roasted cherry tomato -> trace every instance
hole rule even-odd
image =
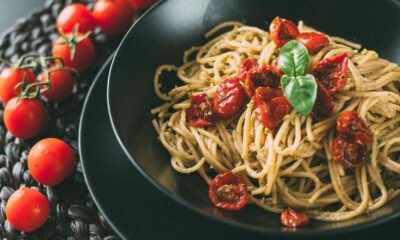
[[[255,90],[254,99],[253,97],[255,106],[256,108],[258,104],[264,102],[268,103],[274,98],[283,96],[283,94],[281,90],[268,87],[259,87]]]
[[[353,168],[362,165],[366,161],[367,157],[367,149],[366,145],[361,145],[350,142],[345,136],[339,134],[334,140],[332,144],[331,149],[332,155],[335,160],[342,165],[347,168]]]
[[[249,70],[243,75],[244,77],[244,84],[245,90],[247,94],[249,97],[253,96],[255,89],[262,86],[265,87],[271,87],[276,88],[279,86],[281,75],[279,75],[278,71],[271,65],[262,64],[260,67],[257,63],[253,68]]]
[[[40,100],[36,99],[23,99],[19,100],[18,97],[13,97],[6,105],[4,111],[4,122],[7,129],[9,131],[16,137],[23,139],[28,139],[32,138],[38,134],[42,129],[45,123],[46,117],[44,104]]]
[[[313,119],[317,121],[321,121],[331,116],[333,111],[334,105],[333,99],[331,95],[324,88],[318,87],[317,92],[317,96],[313,110],[312,115]]]
[[[212,125],[213,121],[213,114],[212,107],[207,95],[204,92],[203,94],[193,95],[191,100],[191,104],[189,108],[186,110],[186,114],[187,122],[192,126],[198,127],[202,127]]]
[[[272,39],[277,45],[279,47],[281,47],[289,41],[296,38],[296,37],[299,33],[299,31],[297,27],[292,21],[288,20],[278,17],[276,17],[271,23],[269,28]]]
[[[43,94],[48,100],[55,101],[62,101],[72,94],[73,89],[74,85],[74,76],[72,72],[68,70],[58,67],[53,67],[49,69],[49,75],[48,77],[46,73],[42,73],[38,78],[39,81],[44,82],[48,80],[50,81],[50,88],[45,87],[44,89],[46,89]]]
[[[296,40],[300,42],[304,45],[305,45],[309,52],[314,52],[329,44],[329,40],[325,34],[318,33],[314,32],[303,32],[305,33],[300,33],[300,34],[296,36]]]
[[[278,63],[278,58],[275,58],[272,63],[271,65],[274,70],[274,71],[278,76],[282,77],[284,74],[284,72],[279,68]]]
[[[313,69],[313,73],[320,87],[325,88],[331,95],[342,89],[346,85],[348,74],[348,57],[347,53],[345,53],[340,55],[334,56],[323,60],[314,65]]]
[[[75,3],[65,7],[60,13],[57,18],[56,25],[58,30],[62,33],[71,33],[76,25],[78,28],[78,32],[85,33],[91,31],[95,28],[96,24],[95,20],[90,11],[86,7],[85,5],[79,3]]]
[[[25,77],[28,83],[32,83],[35,82],[35,76],[33,72],[29,69],[9,67],[1,71],[0,76],[0,101],[4,103],[5,104],[6,103],[12,98],[20,94],[20,89],[16,91],[16,85],[21,84]]]
[[[93,15],[97,23],[100,27],[104,33],[111,36],[121,34],[127,31],[131,25],[133,21],[134,17],[134,11],[126,1],[127,0],[100,0],[95,3],[93,11]]]
[[[237,114],[238,112],[242,110],[246,102],[246,94],[238,78],[231,78],[224,80],[217,88],[213,101],[213,109],[217,116],[224,119],[230,118]]]
[[[64,62],[65,66],[75,69],[79,72],[82,72],[89,68],[93,62],[95,53],[95,49],[93,44],[91,40],[83,35],[78,33],[77,35],[70,34],[65,37],[61,37],[57,39],[53,46],[52,52],[53,56],[61,58]],[[72,49],[75,48],[75,50]]]
[[[227,210],[236,211],[241,210],[247,203],[249,199],[249,195],[247,189],[246,183],[240,177],[235,174],[231,172],[226,172],[217,175],[211,182],[209,188],[209,198],[213,204],[217,207]]]
[[[305,225],[309,222],[309,218],[307,214],[303,212],[297,211],[291,208],[289,208],[283,212],[282,211],[280,221],[281,219],[281,224],[287,227],[297,227]]]
[[[33,189],[29,188],[21,188],[13,193],[10,197],[7,202],[5,211],[7,219],[12,226],[16,229],[21,231],[28,232],[36,230],[44,224],[48,218],[50,210],[50,206],[48,201],[45,196],[41,193]]]
[[[31,149],[28,155],[28,168],[30,173],[35,180],[42,184],[54,186],[60,183],[73,172],[74,167],[76,161],[74,152],[70,146],[62,140],[54,138],[46,138],[36,143]]]
[[[349,141],[356,144],[365,145],[369,144],[372,140],[372,137],[368,128],[366,124],[363,119],[361,119],[355,111],[348,111],[341,114],[337,119],[336,128],[339,134],[345,135]]]
[[[159,0],[125,0],[128,1],[130,3],[131,7],[135,10],[142,10],[146,9],[150,7],[158,1]]]

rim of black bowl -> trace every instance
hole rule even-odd
[[[190,210],[196,213],[206,217],[211,220],[239,228],[246,231],[251,231],[263,234],[287,236],[299,236],[304,237],[322,235],[326,236],[340,233],[343,234],[368,228],[379,225],[394,219],[400,216],[400,212],[390,214],[369,222],[359,224],[335,229],[314,230],[305,232],[301,231],[283,231],[279,228],[267,226],[256,226],[249,224],[241,223],[228,219],[217,217],[210,213],[201,210],[195,207],[187,201],[173,194],[163,187],[142,168],[130,154],[119,134],[119,132],[115,122],[114,117],[110,94],[110,90],[112,75],[118,53],[121,51],[126,44],[128,36],[134,31],[137,24],[151,12],[160,7],[167,0],[160,0],[137,19],[125,35],[117,48],[112,59],[108,75],[107,92],[107,106],[112,129],[117,140],[120,146],[130,161],[135,167],[153,186],[171,199]]]

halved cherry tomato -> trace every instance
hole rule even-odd
[[[6,105],[4,111],[4,122],[7,129],[10,132],[16,137],[23,139],[28,139],[32,138],[38,134],[42,129],[45,123],[46,117],[44,104],[40,100],[36,99],[23,99],[19,100],[18,97],[13,97]]]
[[[279,85],[281,76],[278,75],[273,67],[269,65],[264,64],[255,70],[249,70],[245,76],[244,86],[246,92],[249,97],[253,96],[254,92],[257,88],[262,86],[264,87],[268,87],[277,88]]]
[[[10,197],[7,202],[5,211],[7,219],[12,226],[16,229],[27,232],[33,231],[41,227],[45,223],[48,218],[50,210],[50,206],[48,201],[46,197],[41,193],[33,189],[29,188],[21,188],[13,193]]]
[[[296,37],[299,33],[299,31],[297,27],[292,21],[288,20],[278,17],[276,17],[271,23],[269,27],[270,32],[272,39],[277,45],[279,47],[281,47],[289,41],[296,38]]]
[[[266,127],[270,129],[273,129],[281,124],[283,120],[283,117],[287,115],[290,111],[291,110],[291,106],[290,104],[285,97],[275,97],[269,102],[260,101],[257,105],[256,109],[257,113],[257,119]]]
[[[305,33],[300,33],[300,34],[296,36],[296,40],[300,42],[304,45],[305,45],[309,52],[314,52],[329,44],[329,40],[326,36],[325,34],[313,32],[303,32]]]
[[[367,157],[367,149],[366,145],[361,145],[350,142],[345,136],[339,134],[334,140],[332,144],[331,149],[332,155],[335,160],[342,165],[347,168],[353,168],[362,165],[366,161]]]
[[[192,126],[198,127],[202,127],[212,125],[213,121],[213,113],[210,101],[209,101],[208,97],[205,93],[197,95],[193,95],[191,101],[191,105],[186,111],[187,122]]]
[[[283,96],[283,94],[281,90],[268,87],[258,87],[255,91],[254,98],[253,96],[255,108],[257,105],[263,102],[269,103],[273,98]]]
[[[20,94],[21,89],[15,89],[18,84],[22,83],[23,80],[26,79],[28,83],[32,83],[36,81],[35,76],[32,70],[24,68],[19,68],[9,67],[1,71],[0,76],[0,101],[5,104],[12,98]]]
[[[213,204],[217,207],[227,210],[236,211],[240,210],[248,203],[249,197],[246,184],[243,179],[231,172],[226,172],[217,175],[211,182],[209,188],[209,198]]]
[[[334,105],[333,99],[331,95],[323,88],[322,87],[318,87],[317,92],[317,96],[313,110],[312,115],[313,119],[317,121],[321,121],[331,116],[333,111]]]
[[[50,87],[43,94],[48,100],[55,101],[62,101],[72,94],[73,89],[74,85],[74,77],[72,72],[68,70],[57,67],[51,67],[49,70],[49,75]],[[39,81],[43,82],[47,81],[47,76],[43,72],[38,78]]]
[[[365,145],[369,144],[372,140],[372,137],[366,124],[363,119],[361,119],[355,111],[348,111],[341,114],[337,119],[336,128],[339,134],[345,135],[349,141],[356,144]]]
[[[131,7],[135,10],[142,10],[146,9],[150,7],[158,1],[159,0],[125,0],[128,1],[131,5]]]
[[[346,53],[324,59],[314,65],[313,69],[313,73],[319,85],[327,90],[329,94],[333,94],[342,89],[346,85],[348,74],[348,57],[347,53]]]
[[[307,214],[303,212],[297,211],[289,207],[289,208],[281,213],[281,219],[280,217],[281,223],[281,224],[287,227],[298,227],[306,224],[309,222],[309,218]]]
[[[134,11],[126,1],[127,0],[100,0],[95,3],[93,11],[93,15],[97,23],[100,27],[104,33],[111,36],[120,34],[125,32],[131,25],[133,21],[134,17]]]
[[[259,66],[256,59],[248,58],[247,58],[242,62],[239,74],[241,76],[238,78],[244,79],[246,74],[250,71],[252,71],[256,70]]]
[[[80,26],[79,27],[77,32],[84,33],[91,31],[95,28],[96,24],[95,20],[91,13],[84,4],[79,3],[75,3],[67,6],[60,12],[57,18],[56,27],[57,25],[57,30],[63,33],[71,33],[76,25]]]
[[[238,112],[242,110],[246,102],[246,94],[240,82],[239,78],[230,78],[225,80],[219,85],[214,96],[213,103],[213,109],[217,116],[224,119],[230,118],[237,114]]]

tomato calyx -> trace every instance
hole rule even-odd
[[[209,126],[213,124],[214,116],[211,105],[211,103],[207,95],[208,94],[203,93],[202,94],[194,95],[192,96],[191,103],[190,107],[186,110],[186,114],[187,122],[192,126],[198,127],[202,127]]]
[[[73,60],[75,56],[77,44],[87,38],[91,35],[91,31],[82,34],[78,32],[79,28],[79,24],[76,24],[73,29],[73,30],[70,34],[66,34],[61,31],[60,32],[61,37],[64,39],[63,45],[67,45],[70,51],[70,56],[71,60]]]
[[[338,133],[346,136],[349,141],[356,144],[363,145],[367,145],[372,141],[372,137],[368,128],[366,124],[363,119],[361,119],[355,111],[348,111],[343,113],[337,118],[337,122],[336,127]]]
[[[249,196],[246,184],[243,179],[231,172],[226,172],[217,175],[211,182],[209,188],[209,198],[212,203],[217,207],[227,210],[234,211],[238,211],[242,209],[246,205],[249,200]]]
[[[281,213],[281,219],[280,217],[281,224],[287,227],[297,227],[305,225],[309,222],[309,218],[307,214],[303,212],[292,209],[294,208],[289,207],[289,208]]]

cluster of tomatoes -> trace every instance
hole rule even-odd
[[[25,140],[34,138],[40,133],[46,122],[46,111],[41,99],[41,95],[49,101],[62,101],[66,99],[72,94],[76,79],[79,73],[86,71],[93,64],[95,53],[95,47],[89,36],[95,27],[99,26],[105,34],[112,36],[124,33],[130,26],[134,19],[135,11],[147,8],[157,1],[155,0],[97,0],[92,11],[82,4],[72,4],[66,7],[60,12],[56,23],[60,36],[53,45],[51,58],[32,54],[24,56],[15,64],[11,64],[0,73],[0,100],[4,105],[4,123],[8,131],[18,138]],[[75,151],[65,142],[56,138],[45,138],[36,143],[30,150],[27,163],[29,172],[35,180],[44,185],[54,186],[59,184],[73,172],[76,162]],[[6,206],[6,216],[10,224],[16,229],[27,232],[40,228],[47,220],[50,210],[49,202],[43,194],[32,188],[25,187],[14,192],[10,197]],[[31,62],[38,63],[42,71],[36,78]]]

